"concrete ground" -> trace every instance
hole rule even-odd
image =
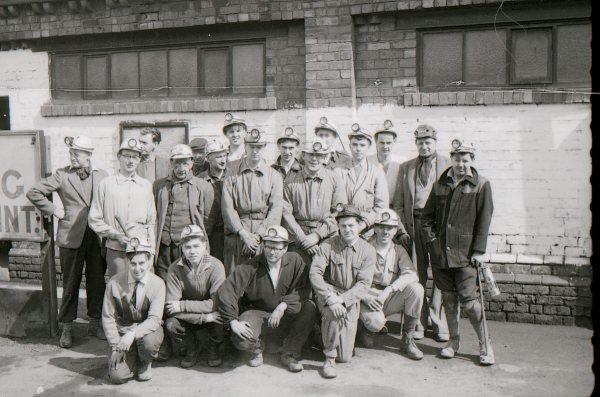
[[[398,334],[377,335],[377,343],[374,349],[357,348],[352,364],[338,364],[338,378],[331,380],[323,379],[318,372],[322,355],[316,350],[306,352],[305,371],[295,375],[281,368],[275,355],[266,355],[265,364],[257,369],[245,365],[243,355],[236,352],[226,359],[222,369],[208,368],[203,360],[194,368],[185,370],[178,368],[176,358],[155,366],[153,379],[148,382],[132,381],[119,387],[107,383],[105,377],[107,358],[106,342],[85,336],[85,323],[78,324],[75,331],[76,343],[71,350],[60,349],[55,341],[47,338],[27,339],[0,338],[0,396],[29,396],[33,395],[54,396],[188,396],[321,396],[441,396],[590,396],[595,382],[592,371],[593,353],[591,341],[592,331],[583,328],[494,322],[489,322],[496,355],[497,365],[485,368],[479,366],[475,336],[468,322],[463,320],[461,325],[463,342],[459,356],[451,361],[436,357],[441,344],[427,338],[417,342],[426,355],[423,360],[416,362],[397,354]]]

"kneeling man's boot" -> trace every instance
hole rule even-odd
[[[248,365],[251,367],[257,367],[262,365],[264,361],[263,360],[263,356],[262,351],[258,351],[260,352],[254,352],[252,355],[252,356],[248,362]]]
[[[295,358],[293,354],[285,352],[281,354],[280,359],[283,365],[287,367],[287,369],[291,372],[301,372],[304,368],[302,364]]]
[[[440,354],[442,358],[446,358],[449,359],[454,358],[455,355],[458,351],[460,346],[460,338],[457,334],[457,336],[452,337],[448,342],[446,346],[441,350]]]
[[[152,361],[141,361],[138,365],[138,376],[137,376],[139,381],[147,381],[151,379],[152,377],[152,366],[151,368]]]
[[[366,348],[373,348],[374,344],[375,334],[367,329],[361,322],[361,327],[359,332],[361,345]]]
[[[60,347],[65,348],[69,348],[71,347],[73,342],[72,337],[72,322],[68,322],[70,323],[62,323],[62,328],[61,335],[59,341],[59,343]]]
[[[423,354],[421,350],[417,346],[413,338],[407,335],[404,335],[401,340],[400,345],[400,350],[405,354],[412,360],[420,360],[423,358]]]
[[[335,366],[335,359],[333,358],[326,358],[322,368],[322,376],[325,378],[329,379],[334,378],[337,376],[337,372]]]
[[[220,353],[220,344],[215,343],[211,341],[209,341],[208,350],[208,358],[207,362],[209,367],[217,367],[221,365],[222,363],[222,359]]]

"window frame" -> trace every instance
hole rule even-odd
[[[523,89],[535,87],[569,88],[576,87],[591,87],[591,76],[589,82],[567,83],[561,83],[557,81],[558,60],[557,47],[557,32],[559,26],[592,24],[588,18],[574,18],[566,20],[519,21],[518,24],[512,23],[482,24],[469,24],[430,28],[416,28],[417,34],[417,81],[419,89],[426,92],[455,91],[483,90],[490,89],[489,85],[473,84],[438,86],[423,86],[424,76],[424,70],[423,35],[429,33],[441,33],[462,32],[461,81],[464,81],[466,62],[465,51],[466,31],[499,30],[506,30],[506,43],[512,53],[513,47],[513,31],[525,29],[529,30],[550,29],[551,42],[549,44],[550,55],[548,60],[549,82],[519,81],[515,78],[514,73],[515,62],[512,58],[510,52],[506,50],[505,57],[506,83],[502,85],[496,85],[497,89]]]
[[[267,65],[266,52],[266,38],[254,38],[245,40],[225,41],[202,43],[187,43],[179,45],[166,44],[162,45],[143,45],[135,47],[121,47],[112,49],[92,50],[50,51],[51,73],[50,77],[51,95],[52,100],[57,102],[90,101],[99,101],[113,99],[120,100],[159,100],[200,98],[221,97],[225,98],[236,97],[242,97],[265,98],[267,91],[267,82],[266,69]],[[167,95],[161,96],[142,96],[140,53],[144,51],[165,50],[167,58],[167,85],[171,87],[171,73],[169,67],[170,63],[171,51],[180,49],[195,49],[197,60],[196,76],[197,86],[192,95],[171,95],[171,88],[167,89]],[[263,70],[263,86],[260,92],[249,94],[234,93],[233,80],[233,63],[232,48],[237,45],[246,45],[255,44],[262,46]],[[111,90],[111,55],[118,53],[132,53],[136,53],[138,65],[138,95],[134,97],[120,98],[113,98]],[[54,59],[62,56],[78,56],[80,64],[80,77],[82,85],[82,91],[79,98],[56,98],[56,63]],[[203,60],[204,50],[227,48],[228,52],[227,65],[227,81],[228,87],[217,92],[206,93],[204,89]],[[87,84],[87,59],[102,56],[107,56],[107,81],[106,96],[102,98],[90,98],[86,92]]]

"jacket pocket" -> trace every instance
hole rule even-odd
[[[461,234],[458,239],[459,249],[459,258],[462,265],[468,266],[470,263],[469,259],[471,252],[471,246],[473,238],[472,234]]]

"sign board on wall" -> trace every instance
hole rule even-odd
[[[27,241],[34,241],[39,242],[45,240],[42,215],[28,200],[25,195],[28,189],[41,178],[45,168],[45,151],[43,131],[2,131],[0,135],[0,240]]]

